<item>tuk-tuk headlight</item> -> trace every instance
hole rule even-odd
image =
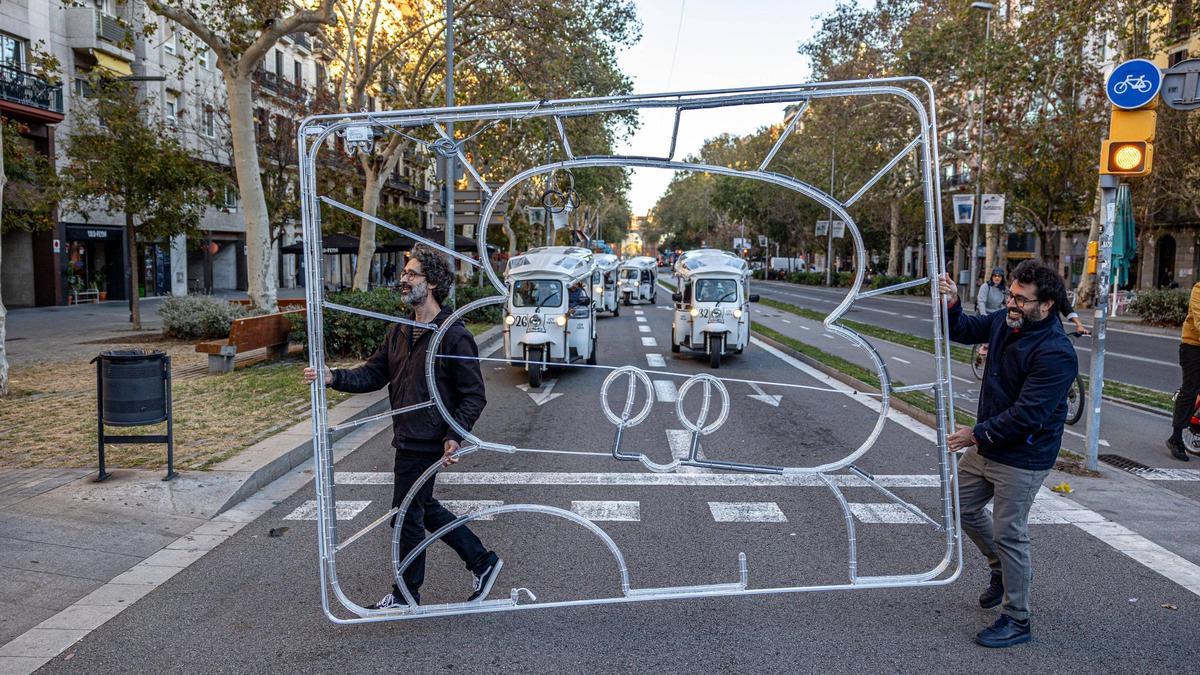
[[[506,325],[512,326],[515,322],[515,316],[511,315],[507,315],[504,320],[505,320]]]
[[[743,311],[740,309],[734,309],[733,314],[735,318],[740,320],[741,319],[743,315]]]
[[[599,285],[595,285],[593,290],[597,293],[602,293],[603,291],[603,286]]]
[[[560,315],[555,318],[555,322],[557,326],[562,327],[566,325],[567,321],[567,317],[564,315]]]
[[[692,308],[689,313],[693,317],[698,317],[699,315],[699,309],[697,308]]]
[[[542,316],[535,314],[530,316],[529,323],[530,327],[536,328],[542,325],[543,321]]]
[[[710,315],[711,320],[716,321],[721,321],[723,317],[723,312],[719,309],[713,309]]]

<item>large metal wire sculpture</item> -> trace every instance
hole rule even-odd
[[[866,588],[942,585],[952,582],[961,572],[961,535],[958,524],[955,455],[947,450],[946,438],[953,421],[946,306],[934,281],[945,269],[940,203],[936,107],[932,85],[920,78],[885,79],[397,111],[313,116],[300,125],[298,140],[310,364],[320,371],[325,363],[322,312],[343,312],[432,330],[425,370],[431,400],[332,427],[328,424],[326,392],[319,383],[312,384],[312,421],[322,608],[334,623],[357,623],[474,613],[668,599]],[[704,459],[698,451],[701,437],[719,429],[728,418],[730,403],[725,381],[832,391],[803,385],[718,378],[708,374],[693,375],[680,388],[675,412],[690,437],[687,452],[668,463],[657,463],[644,453],[623,448],[625,432],[647,418],[654,396],[647,370],[631,366],[570,366],[608,370],[601,392],[604,416],[616,427],[612,459],[639,462],[652,472],[672,472],[688,467],[812,479],[831,490],[844,516],[848,548],[847,581],[835,584],[750,588],[746,554],[739,554],[734,582],[649,588],[634,587],[622,550],[602,527],[575,512],[542,504],[510,504],[481,509],[447,524],[402,557],[399,526],[392,535],[392,575],[405,600],[399,608],[371,610],[349,598],[338,581],[337,553],[393,517],[402,519],[417,491],[443,467],[436,462],[417,481],[399,506],[347,538],[339,540],[330,431],[433,407],[464,440],[455,458],[482,451],[505,453],[548,452],[484,440],[461,426],[449,412],[436,387],[438,348],[448,327],[474,310],[505,302],[506,287],[490,264],[486,247],[488,222],[505,195],[530,178],[592,167],[658,168],[744,178],[792,190],[820,204],[844,221],[854,245],[854,279],[844,298],[824,320],[825,328],[864,350],[876,369],[880,385],[878,418],[863,443],[837,460],[810,467],[788,467]],[[513,588],[508,598],[418,606],[402,579],[403,571],[432,544],[463,523],[514,512],[538,513],[572,522],[596,537],[611,554],[616,570],[615,593],[609,597],[540,602],[529,589]],[[450,249],[317,192],[317,154],[328,141],[339,137],[347,147],[387,133],[401,134],[416,144],[443,157],[456,157],[487,198],[480,217],[478,260]],[[323,204],[369,221],[480,269],[498,293],[461,306],[440,326],[338,304],[325,299],[321,252],[321,208]],[[911,108],[918,122],[915,137],[848,199],[842,200],[810,184],[768,168],[813,101],[827,99],[863,99],[887,96]],[[928,257],[925,277],[881,288],[863,290],[866,253],[860,229],[847,209],[913,152],[920,176]],[[877,442],[888,416],[893,393],[927,391],[935,402],[940,511],[936,518],[900,497],[855,464]],[[869,341],[839,321],[856,300],[899,291],[929,283],[933,327],[935,381],[895,387],[884,362]],[[891,575],[859,575],[855,520],[841,488],[849,484],[870,486],[944,535],[944,555],[939,563],[923,572]],[[674,158],[681,117],[687,111],[759,104],[792,104],[798,108],[757,168],[741,169]],[[673,110],[675,122],[666,156],[575,155],[563,120],[653,109]],[[559,159],[517,172],[493,191],[463,150],[472,138],[493,125],[533,118],[549,119],[557,132]],[[478,131],[463,140],[449,137],[446,124],[476,123]],[[702,403],[695,419],[685,414],[684,400],[695,390]],[[608,393],[625,389],[623,403],[614,407]],[[333,612],[330,593],[353,617]],[[638,410],[639,391],[647,400]]]

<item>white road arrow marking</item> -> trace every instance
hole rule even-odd
[[[551,392],[556,383],[557,379],[549,379],[544,382],[540,390],[532,391],[527,383],[518,385],[516,387],[528,394],[535,404],[539,407],[565,394],[554,394]]]
[[[758,400],[774,407],[779,407],[782,397],[781,395],[772,395],[766,394],[762,388],[756,384],[750,382],[749,386],[757,393],[748,396],[753,399]]]

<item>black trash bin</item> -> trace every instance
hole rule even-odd
[[[171,378],[170,357],[162,351],[130,350],[112,350],[103,352],[93,360],[97,367],[97,388],[99,469],[98,482],[110,476],[105,470],[105,443],[167,443],[167,475],[163,480],[170,480],[177,475],[173,469],[173,425],[171,399]],[[117,436],[105,434],[104,425],[127,427],[157,424],[167,421],[167,435]]]

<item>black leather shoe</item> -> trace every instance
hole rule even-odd
[[[1173,458],[1182,461],[1189,461],[1190,459],[1181,442],[1172,438],[1167,440],[1166,444]]]
[[[995,607],[1001,603],[1004,593],[1003,579],[1002,574],[992,572],[990,582],[987,588],[979,597],[979,603],[981,608],[988,609]]]
[[[979,645],[990,648],[1005,648],[1017,645],[1031,640],[1031,628],[1029,620],[1021,621],[1017,620],[1005,614],[1001,614],[999,618],[990,626],[977,633],[975,640]]]

